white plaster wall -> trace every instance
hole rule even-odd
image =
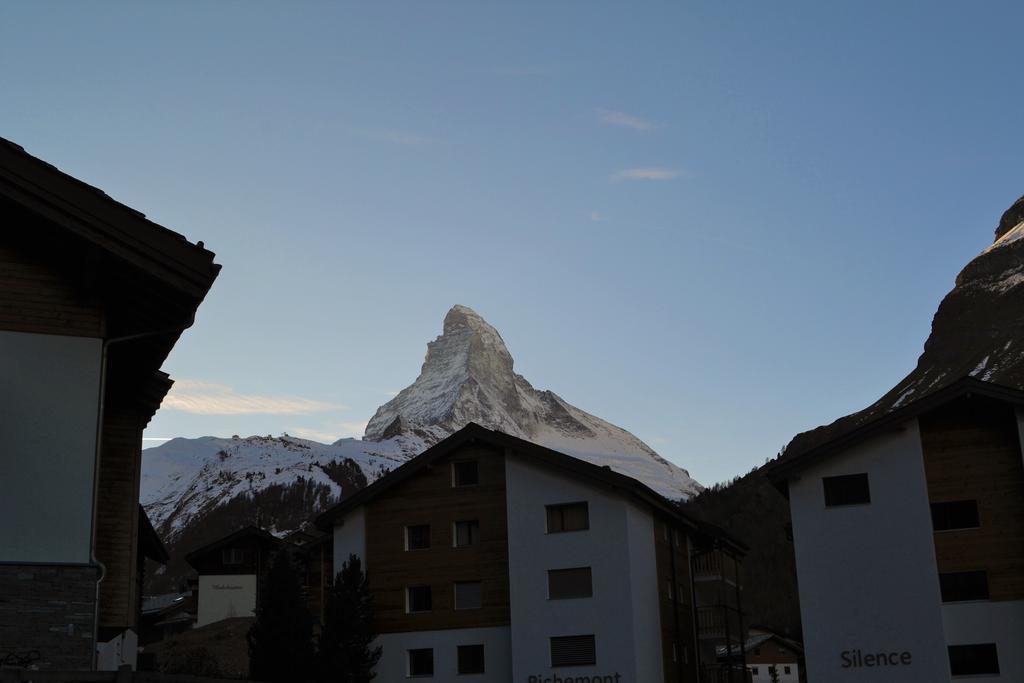
[[[257,578],[255,574],[245,575],[203,575],[199,577],[199,591],[198,610],[196,626],[201,626],[228,618],[253,616],[255,612],[257,587]]]
[[[384,682],[398,681],[408,678],[407,651],[411,649],[430,648],[434,649],[434,676],[428,680],[438,683],[458,682],[475,683],[510,683],[512,679],[511,670],[510,631],[507,626],[475,629],[454,629],[383,634],[376,641],[382,648],[382,656],[376,668],[377,680]],[[484,644],[485,674],[457,674],[457,645]]]
[[[917,423],[913,420],[898,431],[878,436],[801,472],[789,483],[808,679],[814,681],[872,683],[933,683],[950,680],[925,475]],[[871,500],[869,505],[825,508],[822,477],[868,472]],[[910,651],[913,661],[909,666],[841,669],[840,652],[859,648],[865,653]]]
[[[366,520],[365,507],[360,506],[348,513],[340,523],[336,523],[334,529],[334,576],[339,573],[351,554],[355,554],[362,560],[364,573],[366,569]]]
[[[132,670],[136,669],[138,649],[138,636],[133,630],[128,629],[109,641],[97,644],[97,671],[117,671],[124,665],[128,665]]]
[[[654,576],[653,526],[622,497],[529,464],[513,456],[506,459],[510,579],[512,663],[513,680],[527,682],[531,675],[543,678],[553,676],[567,677],[621,674],[621,681],[662,681],[659,613],[656,607],[657,580]],[[597,666],[551,668],[549,638],[553,636],[595,634]],[[547,569],[588,566],[592,567],[593,598],[548,601],[547,597]],[[590,530],[546,535],[546,505],[581,501],[589,502]]]
[[[0,501],[0,561],[89,563],[90,559],[92,505],[101,368],[102,343],[100,339],[0,331],[0,480],[3,490]]]
[[[1024,681],[1024,601],[1012,601],[955,603],[942,605],[942,614],[947,643],[951,645],[964,644],[996,643],[1001,675],[996,677],[978,676],[969,677],[972,682],[999,681]]]

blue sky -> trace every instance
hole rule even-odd
[[[358,433],[377,405],[416,378],[427,341],[439,334],[443,315],[455,302],[470,305],[501,331],[523,375],[580,407],[629,429],[705,483],[728,478],[770,458],[796,433],[865,406],[897,382],[916,362],[936,307],[961,267],[989,243],[998,217],[1024,190],[1022,172],[1021,3],[241,3],[29,3],[0,6],[0,135],[217,252],[224,272],[165,366],[179,381],[178,409],[168,403],[151,423],[147,438],[289,432],[322,439]]]

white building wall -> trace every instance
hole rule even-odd
[[[770,667],[775,666],[778,676],[778,683],[798,683],[799,679],[799,669],[797,663],[786,663],[766,664],[760,663],[747,666],[749,670],[757,669],[757,674],[752,673],[752,678],[751,683],[773,683],[770,673]],[[785,672],[786,666],[790,667],[790,674]]]
[[[383,682],[400,681],[408,678],[408,649],[433,648],[434,674],[429,680],[438,683],[512,683],[512,674],[510,630],[507,626],[475,629],[454,629],[382,634],[375,643],[382,646],[382,656],[376,668],[377,680]],[[484,674],[457,674],[457,646],[484,644]]]
[[[229,618],[254,616],[256,607],[257,579],[255,573],[245,575],[200,575],[198,583],[199,592],[196,627]]]
[[[789,484],[808,681],[872,683],[933,683],[950,680],[928,498],[918,426],[914,420],[899,431],[881,435],[800,472]],[[822,477],[867,472],[872,502],[867,505],[825,508]],[[909,652],[911,663],[876,667],[843,667],[842,653],[859,650],[864,654]]]
[[[344,563],[348,560],[350,555],[354,554],[362,560],[364,573],[366,569],[366,515],[364,506],[360,506],[346,514],[343,520],[335,523],[333,541],[334,572],[335,576],[340,572]]]
[[[948,603],[942,606],[942,613],[948,645],[990,643],[996,644],[1001,675],[995,677],[971,676],[971,682],[984,683],[990,681],[1024,681],[1024,601],[1017,601]]]
[[[10,332],[0,332],[0,441],[3,445],[0,474],[3,490],[0,500],[0,561],[86,563],[90,561],[92,508],[101,369],[102,339]]]
[[[654,532],[649,512],[647,522],[639,518],[643,514],[624,498],[512,457],[506,459],[511,615],[512,673],[513,681],[542,681],[550,677],[613,676],[620,673],[621,681],[663,681],[657,601],[657,581],[654,577]],[[550,636],[595,634],[597,666],[551,668],[550,663]],[[547,569],[592,567],[593,598],[551,601],[547,599]],[[585,501],[589,504],[590,530],[547,535],[545,505]]]

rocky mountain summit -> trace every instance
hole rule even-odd
[[[916,366],[906,377],[870,407],[842,418],[831,424],[797,435],[786,448],[786,452],[802,452],[872,419],[940,389],[966,376],[1018,389],[1024,389],[1024,197],[1020,197],[1002,216],[996,229],[994,243],[967,264],[957,277],[954,288],[942,300],[933,319],[932,329]]]
[[[513,369],[513,359],[499,333],[473,310],[456,305],[445,316],[442,334],[429,344],[420,375],[412,384],[375,412],[362,439],[345,438],[330,445],[288,436],[178,438],[144,451],[140,501],[179,564],[167,567],[164,582],[175,581],[188,572],[179,559],[187,552],[257,519],[261,525],[282,534],[300,527],[319,511],[364,486],[471,422],[518,436],[632,476],[667,498],[685,499],[702,490],[686,471],[661,458],[652,448],[627,431],[579,409],[549,391],[539,391]]]

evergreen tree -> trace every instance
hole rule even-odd
[[[317,680],[323,683],[367,683],[374,678],[373,668],[381,657],[381,647],[371,647],[377,635],[373,630],[372,621],[373,614],[372,599],[359,557],[351,555],[335,578],[326,599],[323,629],[320,637],[319,648]]]
[[[289,553],[283,549],[274,555],[266,581],[262,588],[256,618],[247,636],[251,679],[257,681],[268,681],[272,683],[292,683],[307,680],[313,656],[312,621],[302,594],[299,578]]]

